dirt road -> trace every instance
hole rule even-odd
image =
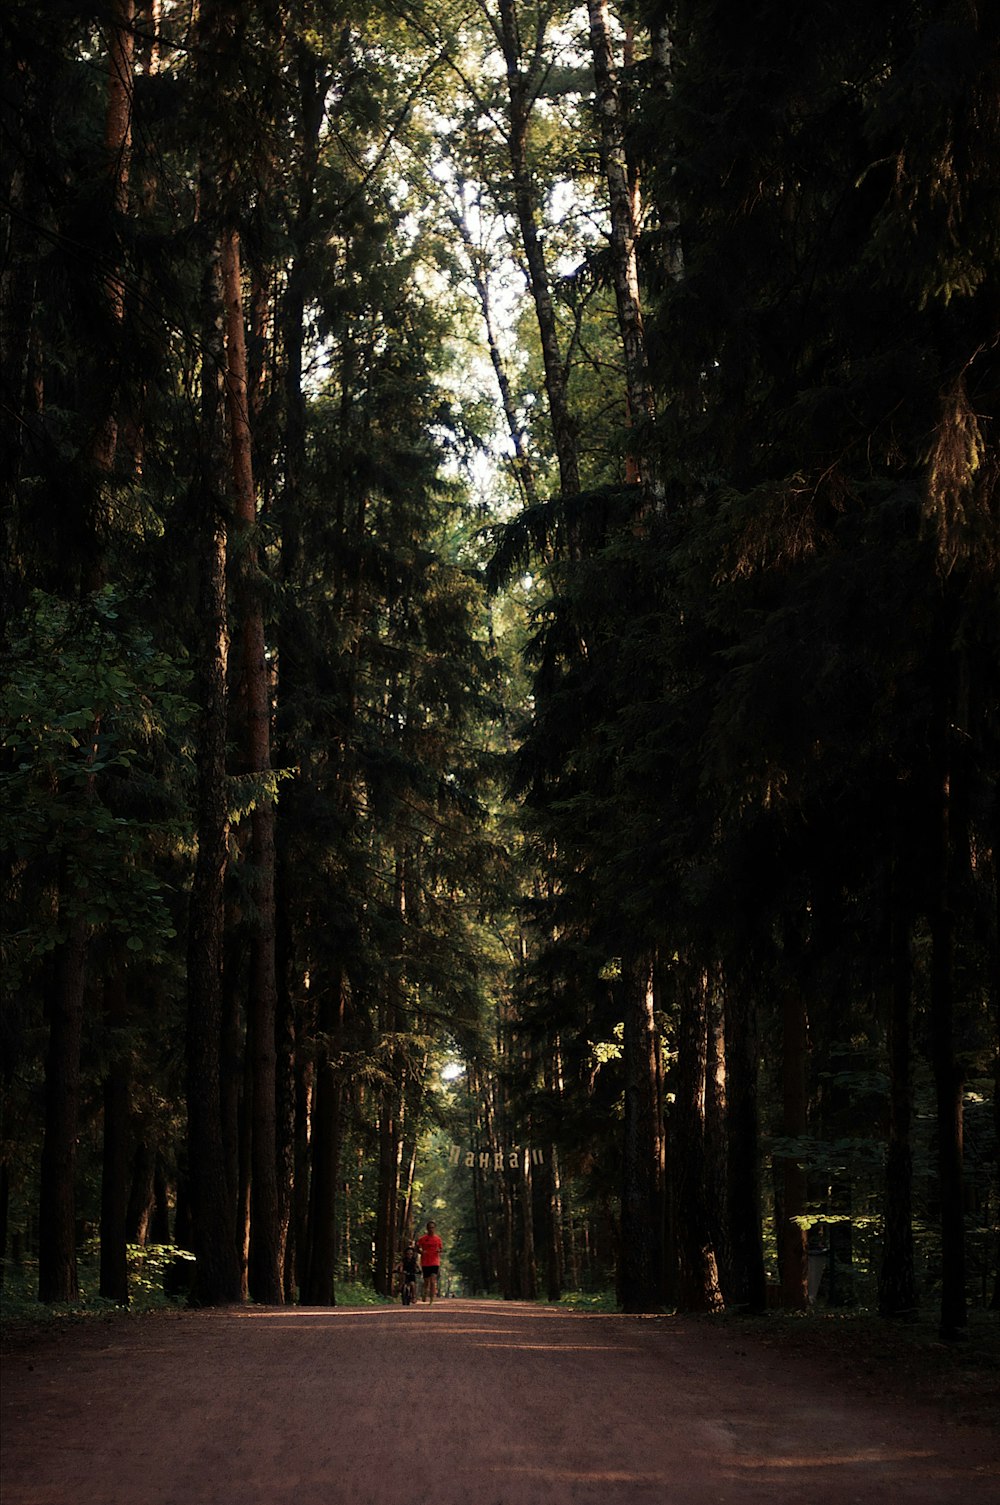
[[[427,1307],[330,1311],[252,1308],[80,1326],[7,1356],[3,1388],[2,1505],[342,1505],[634,1505],[749,1505],[754,1502],[832,1505],[1000,1500],[1000,1450],[988,1431],[949,1425],[940,1415],[880,1406],[824,1382],[804,1360],[741,1345],[738,1335],[682,1320],[574,1313],[525,1305],[455,1300]]]

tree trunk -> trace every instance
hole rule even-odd
[[[779,1222],[782,1306],[792,1309],[805,1309],[808,1305],[808,1267],[806,1231],[797,1220],[806,1213],[807,1182],[805,1170],[796,1155],[780,1156],[781,1178],[781,1214]],[[807,1107],[807,1075],[808,1023],[804,996],[798,987],[786,987],[783,997],[782,1077],[783,1099],[783,1135],[790,1139],[803,1138],[808,1130]]]
[[[40,1300],[49,1301],[74,1299],[77,1293],[74,1192],[76,1120],[79,1096],[79,1053],[82,1036],[87,936],[85,922],[73,918],[57,972],[59,999],[54,999],[50,1017],[49,1068],[55,1075],[52,1084],[46,1075],[46,1127],[40,1186]],[[134,0],[114,0],[110,18],[104,143],[111,191],[111,211],[116,218],[126,213],[131,119]],[[98,479],[106,483],[113,469],[117,436],[116,372],[102,406],[91,448],[91,460]],[[82,572],[84,590],[97,590],[105,581],[105,558],[99,529],[92,519]],[[105,278],[105,294],[111,322],[119,330],[124,316],[124,281],[117,265]],[[23,373],[22,344],[15,341],[16,377]],[[87,798],[93,798],[93,781],[88,779]],[[54,1093],[64,1098],[56,1103]]]
[[[992,875],[994,898],[994,911],[989,953],[992,959],[992,982],[990,994],[994,1049],[993,1058],[993,1109],[994,1143],[1000,1147],[1000,800],[994,806]],[[1000,1311],[1000,1219],[998,1217],[994,1251],[994,1283],[990,1306],[992,1311]],[[994,1161],[994,1182],[993,1189],[996,1207],[1000,1208],[1000,1152]]]
[[[238,1170],[236,1215],[237,1247],[239,1252],[242,1298],[247,1299],[250,1293],[249,1261],[250,1257],[252,1157],[253,1127],[252,1122],[253,1084],[252,1046],[249,1020],[244,1035],[244,1049],[238,1058],[241,1068],[238,1080],[238,1095],[236,1101],[236,1163]],[[234,980],[235,966],[227,965],[226,988],[229,1015],[235,1030],[241,1017]]]
[[[28,181],[21,169],[4,176],[3,190],[8,202],[5,230],[3,264],[0,273],[0,368],[3,372],[4,402],[9,411],[0,428],[0,622],[6,642],[7,624],[24,592],[24,554],[21,519],[25,503],[21,479],[23,449],[32,419],[29,379],[38,272],[38,261],[32,224],[36,213],[34,200],[40,185]]]
[[[395,1247],[401,1147],[398,1112],[399,1096],[394,1082],[382,1091],[378,1127],[378,1176],[376,1200],[376,1223],[374,1247],[374,1285],[376,1292],[384,1296],[391,1296],[395,1261]]]
[[[277,999],[275,1040],[276,1062],[276,1154],[280,1255],[286,1304],[295,1300],[295,1242],[294,1193],[296,1174],[296,1113],[297,1093],[296,1070],[296,1018],[298,995],[304,988],[304,980],[295,962],[292,920],[287,901],[279,903],[281,862],[276,862],[276,967]]]
[[[930,1009],[929,1030],[932,1066],[936,1090],[938,1165],[941,1218],[942,1284],[940,1330],[946,1340],[963,1335],[967,1320],[965,1281],[965,1236],[963,1194],[963,1074],[955,1052],[954,916],[951,889],[951,827],[952,781],[946,747],[947,733],[942,730],[935,818],[935,889],[929,914],[932,948],[930,971]]]
[[[147,1240],[154,1201],[154,1177],[156,1157],[154,1148],[139,1131],[131,1168],[130,1185],[126,1214],[126,1242],[145,1247]]]
[[[49,1002],[49,1039],[45,1070],[45,1123],[40,1172],[39,1217],[39,1299],[46,1303],[74,1301],[79,1295],[76,1254],[75,1197],[76,1150],[80,1088],[80,1056],[83,1024],[87,943],[87,928],[82,918],[74,918],[58,955]]]
[[[222,235],[221,262],[225,314],[226,391],[231,453],[234,515],[238,531],[240,634],[247,729],[247,767],[258,783],[251,818],[251,859],[254,905],[251,942],[247,1037],[252,1071],[252,1172],[249,1289],[254,1301],[279,1305],[283,1299],[280,1219],[277,1180],[277,1095],[275,1033],[276,1004],[274,858],[274,802],[267,778],[271,773],[270,737],[271,697],[255,540],[257,513],[252,463],[246,343],[241,282],[239,235],[229,227]]]
[[[153,1181],[153,1205],[147,1231],[147,1241],[152,1244],[165,1245],[171,1242],[169,1194],[167,1171],[161,1154],[157,1153]]]
[[[548,1157],[541,1177],[544,1211],[546,1292],[549,1302],[558,1302],[562,1297],[564,1274],[562,1196],[557,1148],[553,1142],[548,1145]],[[559,1056],[559,1040],[556,1036],[545,1048],[544,1075],[546,1094],[551,1100],[560,1101],[562,1094],[562,1077]]]
[[[306,1305],[335,1306],[335,1279],[337,1264],[337,1193],[341,1145],[342,1086],[336,1060],[341,1048],[344,1022],[344,979],[338,975],[331,978],[318,1010],[317,1025],[319,1044],[316,1066],[312,1121],[308,1253],[302,1303]]]
[[[301,764],[301,715],[302,653],[296,599],[302,568],[302,487],[306,464],[307,408],[303,385],[303,359],[309,250],[314,235],[313,216],[320,138],[331,83],[301,30],[293,30],[290,38],[295,57],[298,88],[298,120],[294,146],[297,199],[292,235],[292,255],[279,315],[278,343],[282,362],[279,388],[284,400],[284,476],[276,507],[280,533],[280,571],[283,593],[277,623],[277,672],[275,722],[279,761],[288,768]],[[294,909],[296,786],[275,811],[275,883],[278,1007],[278,1093],[279,1230],[282,1240],[286,1300],[294,1287],[304,1288],[307,1265],[309,1160],[308,1140],[313,1088],[312,1069],[297,1058],[306,992],[305,968],[297,956],[299,924]]]
[[[728,1268],[728,1243],[726,1233],[726,1112],[727,1090],[725,1067],[723,988],[716,982],[709,984],[707,1003],[707,1037],[705,1111],[705,1196],[709,1242],[715,1253],[720,1289],[724,1291],[726,1282],[724,1273]]]
[[[519,1169],[520,1206],[522,1233],[520,1246],[521,1266],[520,1280],[523,1299],[531,1301],[537,1299],[538,1279],[534,1235],[532,1170],[530,1144],[521,1151]]]
[[[662,1132],[659,1069],[659,1042],[653,1014],[652,964],[648,958],[622,961],[625,1089],[623,1167],[621,1206],[621,1252],[618,1284],[623,1308],[629,1312],[661,1310],[664,1299],[663,1200]]]
[[[104,1084],[104,1149],[102,1153],[101,1214],[101,1295],[123,1306],[128,1306],[128,1262],[125,1250],[125,1219],[128,1197],[128,1065],[112,1042],[110,1066]],[[104,120],[104,145],[111,185],[111,208],[116,234],[127,211],[133,113],[133,61],[136,48],[136,7],[133,0],[113,0],[108,36],[107,97]],[[115,351],[105,411],[93,444],[92,458],[99,476],[110,479],[116,457],[121,354]],[[118,331],[125,320],[125,281],[118,267],[105,278],[104,291],[111,320]],[[123,977],[116,977],[107,984],[107,1018],[112,1038],[125,1005]],[[102,581],[102,565],[95,573],[94,585]]]
[[[294,1148],[295,1160],[293,1208],[294,1236],[292,1242],[296,1299],[301,1300],[307,1276],[309,1237],[310,1142],[314,1089],[314,1063],[310,1060],[303,1060],[297,1047],[295,1061],[295,1133]],[[297,1043],[303,1037],[300,1022]]]
[[[107,97],[105,120],[105,151],[111,189],[111,212],[116,231],[127,210],[133,92],[133,76],[135,0],[112,0],[108,48]],[[120,379],[120,353],[116,353],[110,378],[112,388],[109,392],[93,447],[93,459],[97,470],[104,477],[110,476],[115,460],[118,435],[118,386]],[[120,267],[116,266],[105,278],[105,298],[111,321],[120,330],[125,316],[125,281]]]
[[[751,989],[743,977],[727,979],[725,991],[725,1030],[727,1177],[726,1197],[728,1269],[731,1289],[726,1292],[727,1304],[753,1312],[762,1312],[766,1306],[766,1276],[763,1251],[758,1098],[758,1049],[756,1007]]]
[[[197,831],[198,849],[191,890],[188,949],[187,1044],[188,1164],[196,1271],[191,1300],[195,1304],[212,1305],[239,1301],[241,1290],[236,1233],[236,1169],[224,1138],[222,1070],[224,895],[229,856],[229,824],[226,755],[228,712],[228,614],[226,584],[227,540],[221,374],[223,370],[222,293],[218,245],[214,246],[205,267],[203,302],[200,487],[197,495],[201,593],[198,615],[202,633],[196,666],[198,704],[203,708],[198,749]]]
[[[0,1160],[0,1292],[3,1288],[6,1274],[11,1182],[9,1161],[4,1155]]]
[[[912,1218],[912,1189],[913,1175],[911,1133],[913,1110],[912,1040],[912,963],[909,907],[900,891],[906,859],[899,853],[895,866],[891,924],[891,983],[888,1034],[889,1112],[882,1262],[879,1274],[879,1311],[884,1318],[915,1317],[917,1306]]]
[[[704,974],[681,985],[675,1103],[671,1117],[671,1153],[674,1170],[674,1213],[676,1234],[678,1278],[677,1301],[681,1311],[717,1311],[722,1307],[715,1250],[712,1246],[706,1180],[705,1114],[708,1031],[708,978]]]
[[[126,1229],[128,1206],[129,1091],[130,1077],[128,1056],[119,1039],[126,1021],[127,1000],[124,974],[119,971],[108,980],[105,987],[105,1013],[108,1037],[109,1064],[103,1087],[103,1137],[100,1236],[100,1295],[123,1306],[129,1305]]]

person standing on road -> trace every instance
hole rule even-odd
[[[423,1282],[422,1300],[432,1305],[436,1293],[441,1261],[442,1241],[436,1231],[436,1224],[431,1219],[426,1226],[426,1231],[417,1241],[417,1247],[420,1253]]]

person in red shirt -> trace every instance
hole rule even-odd
[[[423,1282],[422,1300],[432,1305],[437,1289],[443,1243],[437,1233],[434,1221],[428,1221],[425,1232],[416,1242],[420,1253]]]

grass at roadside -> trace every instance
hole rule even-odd
[[[126,1309],[99,1294],[100,1277],[98,1251],[85,1246],[78,1261],[79,1298],[69,1303],[41,1303],[37,1297],[38,1270],[36,1261],[28,1260],[17,1266],[8,1265],[0,1292],[0,1331],[6,1336],[18,1332],[48,1328],[61,1322],[132,1317],[182,1307],[186,1304],[188,1267],[194,1256],[171,1245],[156,1245],[145,1248],[129,1246],[129,1305]],[[336,1283],[337,1305],[352,1308],[393,1304],[369,1288],[357,1283]]]
[[[0,1294],[0,1322],[6,1327],[24,1324],[42,1326],[61,1320],[113,1315],[123,1310],[117,1303],[99,1295],[100,1276],[98,1251],[89,1245],[82,1248],[78,1260],[79,1296],[74,1301],[63,1303],[42,1303],[37,1298],[38,1269],[36,1261],[29,1259],[17,1265],[8,1264]],[[192,1255],[169,1245],[152,1245],[145,1248],[130,1246],[128,1256],[130,1313],[139,1314],[175,1307],[183,1302],[183,1283],[179,1276]]]
[[[613,1312],[617,1310],[616,1294],[612,1289],[588,1292],[577,1291],[564,1292],[559,1303],[560,1306],[580,1311]]]

